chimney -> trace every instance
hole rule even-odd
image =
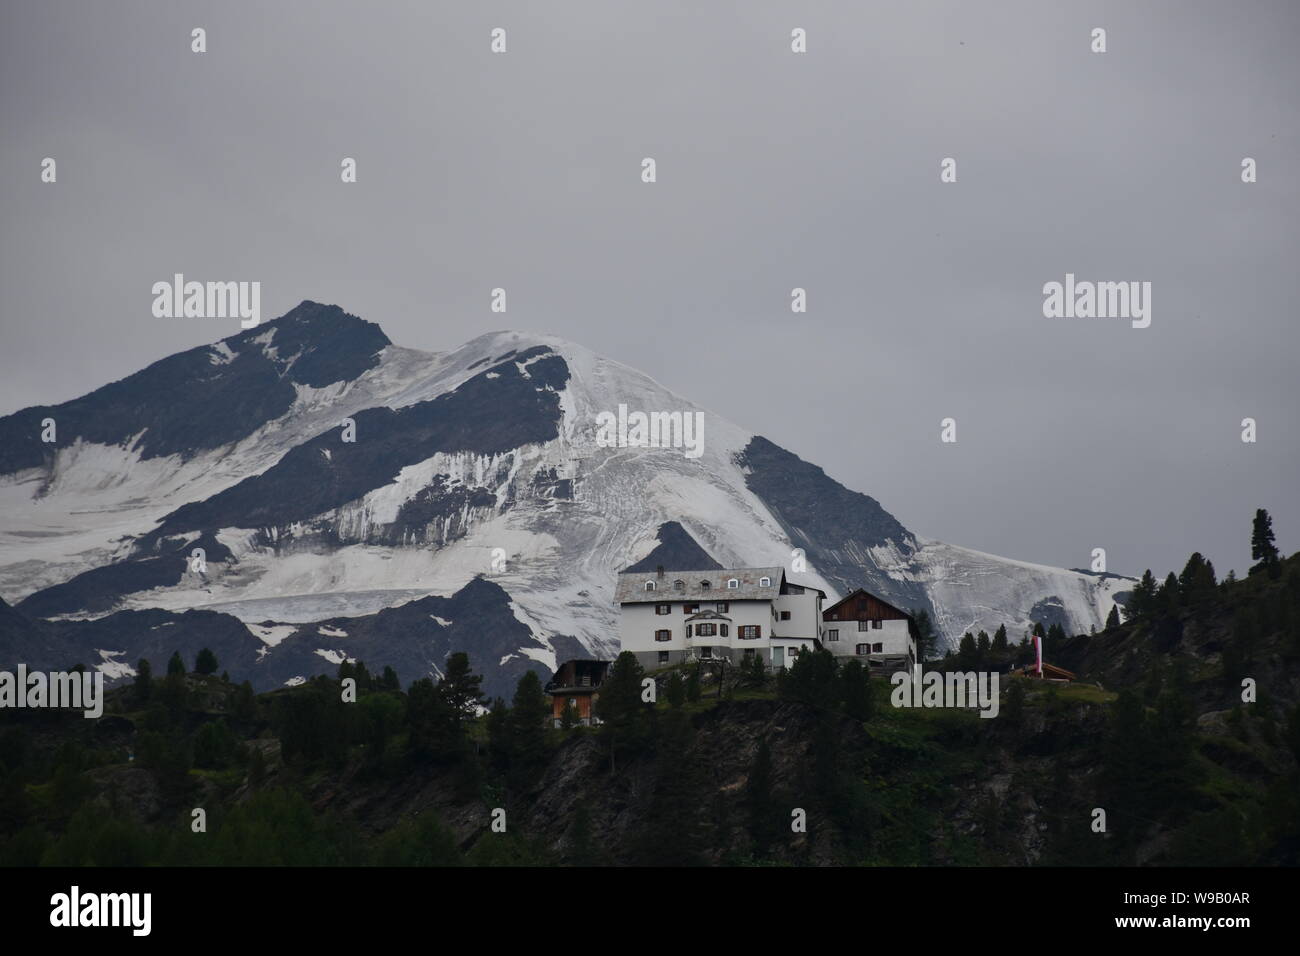
[[[663,578],[665,573],[664,565],[658,565],[656,569],[657,576],[660,578]]]

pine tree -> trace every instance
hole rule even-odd
[[[510,744],[510,770],[507,781],[514,789],[524,789],[533,783],[547,762],[549,749],[547,731],[550,720],[550,704],[536,672],[529,670],[519,679],[508,717]]]
[[[374,681],[366,666],[362,660],[356,660],[354,667],[354,677],[356,681],[358,691],[369,691],[373,689]],[[468,668],[468,658],[466,657],[465,662]]]
[[[1186,600],[1198,599],[1208,593],[1212,592],[1216,585],[1213,566],[1198,552],[1194,552],[1189,558],[1178,580],[1181,597]]]
[[[1254,517],[1251,542],[1251,557],[1259,563],[1250,569],[1251,575],[1261,570],[1270,570],[1279,563],[1279,554],[1275,546],[1271,517],[1265,509],[1258,509]]]
[[[644,747],[650,732],[650,709],[642,699],[642,684],[644,670],[633,653],[625,651],[620,653],[609,670],[596,703],[597,716],[601,719],[601,736],[608,743],[612,766],[616,765],[617,754],[627,752],[634,752]]]
[[[686,700],[686,684],[681,675],[680,671],[674,671],[669,677],[666,683],[666,696],[671,707],[675,709],[682,707]]]
[[[1004,654],[1008,649],[1008,638],[1005,624],[1000,624],[992,639],[992,644],[993,650],[999,654]]]
[[[1118,604],[1113,604],[1106,620],[1105,629],[1109,630],[1120,626],[1120,619],[1119,615]]]
[[[464,652],[455,652],[447,659],[445,673],[437,686],[438,694],[446,704],[457,725],[473,717],[484,699],[481,690],[482,676],[472,673],[468,655]],[[362,676],[368,677],[363,663],[358,662],[358,687],[362,684]]]
[[[1157,586],[1151,570],[1147,569],[1138,583],[1132,590],[1127,606],[1131,616],[1135,618],[1146,618],[1154,611]]]
[[[838,701],[836,661],[830,652],[823,648],[804,651],[797,656],[780,688],[783,696],[803,702],[820,709],[833,708]]]
[[[168,676],[175,675],[184,676],[186,672],[184,662],[177,650],[168,661],[167,672]]]
[[[216,672],[218,666],[218,662],[214,653],[210,649],[206,648],[201,649],[196,658],[195,672],[206,677]]]
[[[1035,653],[1028,632],[1017,645],[1015,658],[1015,662],[1018,667],[1035,661]]]
[[[916,628],[917,635],[918,653],[921,661],[929,660],[935,653],[936,636],[930,616],[926,609],[917,609],[912,612],[913,622]]]
[[[1155,599],[1155,606],[1158,613],[1168,616],[1175,613],[1180,605],[1180,593],[1178,580],[1175,574],[1171,570],[1157,592]]]
[[[134,686],[136,695],[139,700],[148,700],[152,693],[152,667],[148,659],[140,659],[137,664]]]
[[[702,691],[700,672],[700,668],[698,664],[691,669],[686,681],[686,698],[688,702],[697,702],[701,699]]]
[[[956,662],[958,670],[967,671],[975,669],[978,658],[978,650],[975,638],[970,632],[966,632],[960,640],[958,649]]]

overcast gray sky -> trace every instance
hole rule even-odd
[[[129,3],[0,0],[0,379],[0,413],[75,397],[170,353],[234,333],[238,325],[153,318],[151,284],[172,276],[261,281],[266,320],[307,298],[342,305],[406,346],[440,351],[502,326],[557,334],[641,369],[681,394],[815,462],[844,484],[872,495],[916,533],[1024,560],[1086,568],[1092,547],[1106,547],[1111,571],[1178,570],[1193,549],[1244,573],[1254,508],[1269,507],[1283,552],[1299,549],[1296,276],[1300,5],[1293,2],[705,2]],[[1044,318],[1042,285],[1070,272],[1082,279],[1152,282],[1152,322]],[[508,289],[508,315],[488,311],[494,286]],[[808,289],[808,314],[790,313],[792,287]],[[358,159],[358,183],[340,183],[342,157]],[[58,184],[39,182],[43,157],[57,159]],[[1240,421],[1258,419],[1259,443],[1242,444]],[[507,30],[508,53],[489,52],[491,28]],[[942,158],[957,159],[958,182],[939,183]],[[208,53],[189,52],[193,27],[207,29]],[[790,53],[792,28],[807,29],[808,53]],[[957,443],[941,444],[939,421],[957,419]],[[658,183],[639,181],[644,156],[658,161]],[[1259,182],[1241,183],[1240,161],[1257,159]],[[1092,28],[1106,28],[1108,53],[1090,52]]]

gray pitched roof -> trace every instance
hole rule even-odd
[[[672,601],[718,601],[775,599],[779,594],[784,569],[777,567],[698,570],[666,570],[661,578],[654,572],[619,573],[616,591],[616,603],[662,603]],[[738,579],[739,588],[727,589],[727,581],[732,578]],[[645,582],[655,582],[656,588],[652,591],[645,590]],[[759,582],[764,576],[770,579],[770,586],[760,586]],[[674,586],[680,580],[684,586],[679,590]],[[702,586],[703,582],[711,584],[707,589]]]

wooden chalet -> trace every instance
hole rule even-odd
[[[576,714],[578,724],[585,726],[600,722],[594,715],[594,704],[599,695],[599,689],[611,664],[610,660],[572,659],[562,663],[544,689],[552,698],[552,722],[555,727],[560,726],[565,707],[572,706]]]
[[[918,657],[919,632],[911,614],[859,587],[823,612],[821,644],[838,657],[855,657],[863,661],[875,675],[886,676],[897,670],[911,670]]]

